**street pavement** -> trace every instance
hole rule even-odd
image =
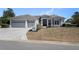
[[[76,46],[70,45],[59,44],[55,44],[41,43],[37,43],[24,41],[14,41],[4,40],[0,40],[0,50],[79,50],[79,46],[77,45],[78,46],[74,45]]]

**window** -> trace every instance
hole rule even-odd
[[[59,21],[55,20],[55,25],[59,25]]]
[[[48,26],[51,26],[51,20],[48,20]]]
[[[47,19],[43,19],[43,26],[47,26]]]

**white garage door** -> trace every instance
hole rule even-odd
[[[11,27],[18,28],[25,28],[25,21],[23,20],[12,20],[11,25],[13,26]]]

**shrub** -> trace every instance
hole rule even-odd
[[[77,27],[79,27],[79,24],[77,24]]]
[[[37,30],[39,30],[43,27],[40,25],[41,24],[37,25]]]
[[[9,24],[1,24],[1,27],[4,28],[8,28],[9,26]]]
[[[65,27],[65,24],[62,24],[62,27]]]
[[[79,25],[73,24],[63,24],[62,27],[78,27]]]

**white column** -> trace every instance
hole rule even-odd
[[[10,23],[9,27],[11,28],[11,20],[10,18]]]
[[[43,19],[41,19],[41,24],[43,27]]]
[[[37,29],[37,21],[35,21],[35,32]]]
[[[28,29],[28,25],[26,20],[25,23],[25,28]]]
[[[61,23],[61,25],[64,24],[64,20],[62,18]]]

